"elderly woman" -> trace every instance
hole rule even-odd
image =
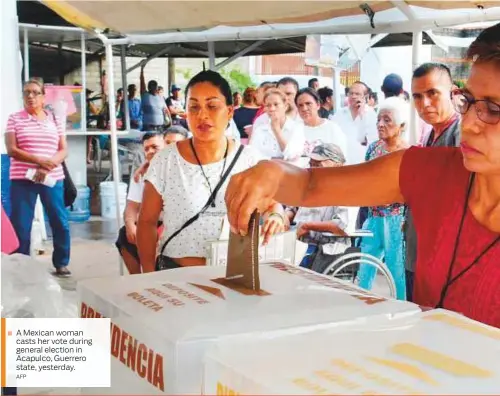
[[[406,300],[405,272],[403,250],[403,238],[402,227],[404,215],[404,205],[397,203],[387,205],[368,207],[368,216],[362,228],[373,233],[373,237],[362,238],[361,249],[362,253],[369,254],[378,258],[383,258],[395,281],[397,298],[402,300]],[[397,97],[391,97],[384,101],[379,108],[377,127],[380,139],[369,146],[366,155],[366,161],[370,161],[394,152],[408,148],[407,143],[403,140],[402,135],[407,123],[408,108],[404,99]],[[376,274],[376,269],[368,265],[362,265],[358,274],[359,280],[359,285],[364,288],[370,290]]]
[[[52,257],[55,274],[59,276],[69,276],[70,272],[67,267],[70,259],[70,234],[67,211],[64,204],[63,185],[64,174],[62,164],[67,155],[66,140],[63,127],[55,115],[44,110],[45,89],[43,84],[36,80],[29,80],[23,86],[24,109],[9,116],[5,137],[5,142],[8,154],[11,158],[10,172],[12,209],[11,220],[18,237],[20,246],[17,252],[30,256],[30,240],[36,202],[39,195],[47,214],[53,234],[54,253]]]
[[[460,98],[456,107],[462,115],[460,147],[413,148],[398,151],[359,165],[337,168],[302,170],[284,162],[264,161],[253,168],[233,177],[226,193],[226,200],[232,229],[247,233],[249,219],[254,210],[266,208],[273,199],[288,205],[313,207],[330,205],[375,206],[406,202],[412,211],[418,240],[414,285],[414,302],[422,306],[444,308],[496,327],[500,327],[500,206],[500,93],[500,23],[483,31],[468,48],[468,59],[472,61],[471,72],[465,88],[453,93]]]
[[[249,144],[259,151],[265,158],[280,158],[289,161],[296,161],[303,155],[305,141],[303,125],[287,117],[288,104],[286,95],[280,89],[269,89],[264,96],[264,103],[267,115],[269,116],[269,122],[263,123],[255,127],[249,140]]]
[[[233,114],[232,95],[228,82],[219,74],[213,71],[202,71],[190,80],[186,88],[187,108],[187,120],[194,137],[169,145],[156,155],[151,164],[145,177],[145,187],[143,201],[148,205],[142,205],[138,221],[137,242],[141,265],[143,272],[181,267],[206,265],[209,254],[209,242],[220,238],[227,212],[224,200],[225,190],[230,177],[255,165],[261,157],[251,148],[242,146],[234,140],[225,136],[225,130]],[[264,212],[264,225],[262,229],[266,242],[274,233],[281,232],[284,227],[284,212],[281,205],[271,202]],[[160,244],[160,256],[156,258],[156,225],[162,211],[165,229]]]

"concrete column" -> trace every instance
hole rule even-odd
[[[167,95],[170,95],[170,87],[174,84],[176,83],[176,69],[175,63],[176,65],[175,58],[168,57],[168,69],[167,74],[168,72],[167,84],[166,91]]]

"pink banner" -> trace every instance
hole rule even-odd
[[[66,107],[66,115],[68,116],[73,114],[77,112],[77,108],[74,99],[74,93],[80,93],[82,88],[81,86],[53,86],[49,85],[45,87],[46,92],[45,95],[45,103],[55,108],[58,103],[62,102]]]

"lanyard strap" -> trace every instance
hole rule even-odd
[[[196,221],[197,221],[200,216],[215,202],[216,196],[218,192],[222,187],[224,183],[229,176],[233,168],[237,162],[245,146],[240,145],[232,161],[215,188],[212,192],[208,200],[202,209],[192,217],[189,219],[175,232],[165,241],[160,251],[161,256],[165,250],[165,249],[169,242],[179,234],[190,225]]]
[[[468,203],[476,173],[472,173],[469,179],[468,187],[466,192],[465,201],[458,231],[450,264],[445,284],[441,292],[440,299],[435,308],[443,308],[444,301],[447,295],[448,289],[452,285],[476,265],[484,255],[494,247],[500,240],[500,236],[498,236],[489,244],[482,251],[469,265],[452,278],[453,269],[455,262],[464,222],[468,207]]]
[[[208,185],[211,195],[213,192],[212,187],[209,180],[204,171],[203,167],[195,149],[193,141],[193,137],[191,140],[190,138],[190,145],[193,152],[196,160],[200,169]],[[222,169],[221,174],[218,180],[222,179],[226,165],[226,163],[228,152],[229,142],[227,138],[226,140],[226,147],[224,155],[224,160]],[[215,208],[215,201],[212,201],[211,206]]]

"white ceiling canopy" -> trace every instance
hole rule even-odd
[[[169,37],[171,42],[197,41],[191,39],[191,35],[206,36],[213,37],[213,41],[232,39],[269,39],[283,37],[291,37],[309,34],[356,34],[401,32],[419,28],[426,30],[434,27],[500,19],[500,1],[413,1],[409,0],[377,1],[262,1],[258,0],[204,1],[177,1],[63,0],[42,0],[44,4],[50,7],[68,21],[85,29],[117,32],[130,38],[131,42],[141,43],[145,34],[149,38],[158,38]],[[173,36],[164,36],[170,32]]]
[[[218,26],[207,30],[192,32],[177,32],[138,34],[128,34],[125,39],[115,41],[116,44],[136,44],[147,43],[188,42],[238,40],[269,40],[315,34],[366,34],[401,33],[430,30],[443,27],[480,22],[496,21],[500,20],[500,7],[492,8],[487,11],[480,9],[465,9],[441,10],[427,9],[419,7],[411,7],[411,20],[398,7],[375,13],[372,19],[365,15],[358,15],[334,18],[316,22],[304,23],[282,23],[276,24],[232,27],[228,26]]]

